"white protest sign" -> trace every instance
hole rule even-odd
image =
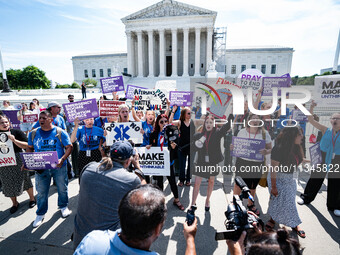
[[[134,92],[135,106],[135,110],[154,110],[152,111],[157,110],[161,111],[166,110],[167,106],[167,103],[166,98],[167,100],[166,94],[164,91],[159,89],[155,90],[135,89]]]
[[[113,145],[116,141],[121,140],[130,140],[135,143],[138,144],[142,143],[143,139],[143,135],[141,132],[142,127],[142,123],[140,122],[126,122],[122,123],[105,123],[105,129],[107,133],[106,138],[106,145],[109,146]]]
[[[160,147],[151,147],[150,149],[146,149],[146,147],[137,147],[135,148],[139,156],[139,161],[141,169],[145,175],[164,176],[170,176],[170,161],[169,150],[166,148],[161,149]]]
[[[252,88],[253,89],[253,93],[256,93],[262,84],[262,80],[263,76],[264,76],[262,72],[256,69],[248,69],[239,74],[239,75],[237,79],[237,84],[241,86],[241,87],[245,94],[246,93],[248,88]]]
[[[313,97],[316,102],[320,105],[326,106],[340,106],[340,74],[338,75],[333,75],[317,76],[315,77],[314,88],[314,92]]]
[[[0,133],[0,167],[2,167],[13,166],[17,164],[14,150],[13,143],[9,138],[10,132],[4,132]]]

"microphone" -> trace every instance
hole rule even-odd
[[[242,195],[246,197],[252,201],[254,204],[254,199],[251,194],[250,191],[250,190],[242,178],[243,177],[237,176],[235,178],[235,184],[236,182],[237,186],[239,186],[242,191]]]

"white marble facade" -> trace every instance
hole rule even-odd
[[[213,36],[213,29],[217,13],[212,11],[170,0],[165,0],[130,15],[122,19],[124,24],[127,38],[127,51],[128,73],[133,76],[142,77],[163,77],[168,76],[175,77],[182,76],[186,77],[191,76],[204,76],[206,72],[207,67],[212,60]]]
[[[98,54],[87,54],[75,56],[72,57],[73,69],[74,77],[74,81],[81,85],[83,79],[91,78],[97,80],[98,84],[101,78],[109,77],[115,73],[122,73],[127,71],[127,53],[102,53]]]
[[[268,46],[264,47],[255,47],[233,48],[228,48],[226,51],[226,76],[235,79],[244,69],[248,69],[252,68],[260,70],[265,76],[270,77],[280,76],[287,73],[291,72],[292,59],[294,50],[292,49],[294,48],[275,46]]]

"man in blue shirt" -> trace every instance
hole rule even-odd
[[[47,109],[51,113],[53,118],[52,125],[62,128],[64,130],[66,130],[66,126],[65,121],[62,116],[59,115],[61,110],[61,106],[58,102],[54,101],[52,101],[48,104]],[[40,126],[40,122],[38,121],[33,125],[33,129],[38,127]]]
[[[40,127],[34,132],[31,132],[28,137],[28,147],[27,152],[32,152],[57,151],[59,161],[56,169],[49,169],[39,170],[35,176],[36,180],[37,200],[37,206],[38,208],[36,212],[37,216],[33,223],[33,227],[38,227],[42,222],[47,211],[48,207],[49,187],[50,187],[51,177],[54,179],[58,190],[58,205],[61,210],[62,217],[68,217],[72,212],[67,208],[68,202],[68,181],[66,160],[72,151],[72,145],[69,137],[66,131],[62,130],[58,127],[52,125],[53,118],[50,112],[46,110],[41,112],[39,116],[39,123]]]

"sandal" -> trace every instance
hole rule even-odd
[[[183,187],[184,183],[180,181],[178,184],[179,187]]]
[[[190,186],[191,185],[190,181],[186,181],[185,184],[186,186]]]
[[[183,211],[185,208],[184,207],[180,202],[180,201],[175,202],[174,200],[173,205],[175,206],[179,209]]]
[[[306,236],[305,231],[303,230],[298,230],[297,227],[291,229],[294,230],[297,234],[299,236],[302,238],[305,238]]]
[[[260,212],[259,211],[255,206],[253,203],[252,205],[248,206],[250,205],[247,205],[248,210],[254,213],[258,216],[260,216]]]
[[[265,230],[268,232],[272,232],[274,230],[275,224],[276,224],[274,220],[270,219],[266,224],[265,226]]]

